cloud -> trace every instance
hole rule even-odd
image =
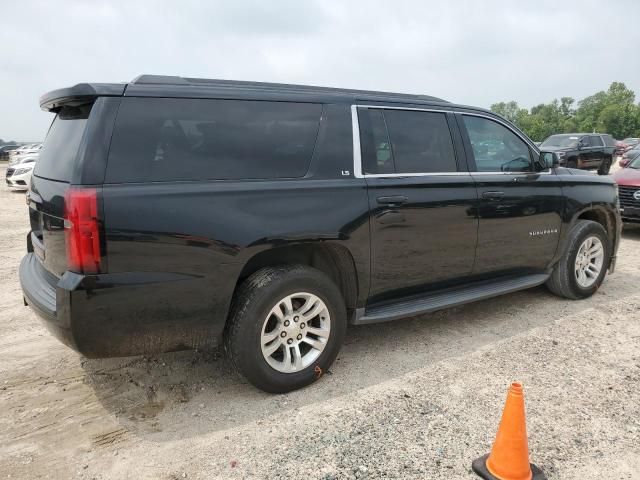
[[[512,99],[527,107],[562,96],[583,97],[606,88],[613,80],[622,81],[640,94],[640,64],[636,58],[640,35],[637,29],[623,27],[624,12],[636,10],[634,0],[604,4],[593,1],[552,2],[472,1],[443,2],[415,1],[239,1],[230,2],[160,1],[20,1],[3,5],[3,27],[0,31],[1,87],[0,139],[35,140],[43,138],[52,116],[39,110],[38,97],[46,91],[81,82],[123,82],[145,73],[297,83],[429,94],[460,103],[488,107],[493,102]]]

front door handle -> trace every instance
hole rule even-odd
[[[505,193],[501,191],[487,191],[482,193],[482,198],[487,199],[499,199],[504,197]]]
[[[394,196],[385,196],[377,197],[377,203],[382,205],[395,206],[401,205],[408,202],[408,197],[400,195]]]

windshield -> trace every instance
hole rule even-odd
[[[638,157],[637,157],[629,163],[628,168],[640,169],[640,156]]]
[[[576,147],[578,143],[579,137],[574,135],[552,135],[545,140],[539,147],[567,147],[571,148]]]

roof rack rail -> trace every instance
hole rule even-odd
[[[398,93],[329,87],[305,85],[262,82],[233,80],[213,79],[143,74],[135,78],[131,83],[138,85],[173,85],[196,86],[207,86],[221,88],[239,88],[263,90],[284,90],[292,92],[341,94],[350,95],[377,96],[386,96],[407,99],[425,100],[439,102],[447,102],[437,97],[419,94]]]

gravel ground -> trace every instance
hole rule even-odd
[[[286,395],[268,395],[258,391],[232,374],[226,360],[216,353],[183,352],[152,357],[103,360],[85,360],[53,339],[30,310],[23,306],[16,271],[24,251],[28,222],[24,194],[0,188],[0,424],[0,478],[159,479],[265,478],[276,479],[393,478],[472,479],[471,461],[490,450],[509,382],[517,379],[525,384],[531,457],[552,479],[640,479],[640,281],[640,227],[625,229],[617,269],[592,299],[571,302],[553,296],[542,287],[396,323],[350,328],[345,346],[330,373],[311,387]]]

